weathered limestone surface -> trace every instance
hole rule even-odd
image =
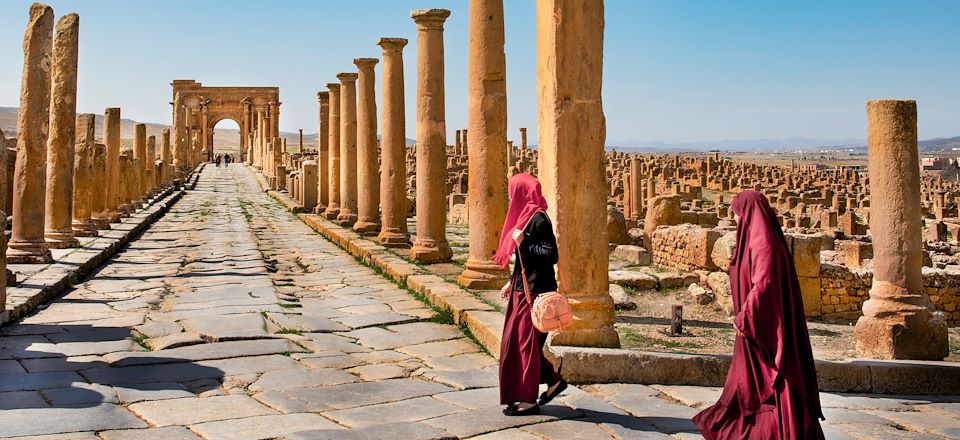
[[[328,142],[329,130],[329,91],[321,91],[317,93],[319,110],[318,133],[318,156],[318,203],[315,209],[316,214],[322,214],[326,208],[329,201],[329,146]]]
[[[45,237],[49,248],[63,248],[78,247],[78,242],[72,231],[73,165],[76,119],[77,75],[79,27],[79,15],[69,14],[60,19],[57,24],[52,63],[52,84],[50,108],[50,129],[47,144],[47,157],[45,211]]]
[[[507,122],[506,71],[504,48],[503,0],[475,0],[470,2],[469,15],[468,121],[468,128],[473,137],[468,146],[468,167],[469,173],[467,202],[469,229],[469,255],[459,281],[465,287],[479,289],[493,289],[503,285],[507,277],[506,271],[493,262],[492,258],[498,248],[501,230],[507,211],[507,178],[506,174]]]
[[[112,107],[105,110],[103,131],[106,148],[107,171],[106,192],[106,209],[110,213],[111,222],[119,222],[121,199],[119,194],[120,182],[119,160],[120,156],[120,125],[121,109],[116,107]],[[165,164],[171,165],[169,137],[169,129],[164,129],[166,154]]]
[[[863,304],[863,316],[858,320],[855,331],[857,350],[862,356],[891,359],[942,359],[949,354],[946,324],[942,318],[932,313],[932,307],[922,279],[922,242],[919,193],[920,187],[919,164],[917,144],[917,110],[915,101],[875,100],[867,102],[868,136],[868,158],[870,171],[871,210],[885,214],[870,216],[870,227],[873,238],[873,280],[869,300]]]
[[[559,291],[570,299],[576,319],[569,329],[554,337],[554,344],[608,347],[619,347],[619,337],[613,326],[615,317],[613,300],[608,293],[608,241],[606,233],[606,195],[609,191],[603,167],[604,155],[605,125],[601,97],[603,42],[603,1],[584,3],[568,0],[545,0],[537,3],[540,178],[557,234],[560,259],[558,263]]]
[[[381,183],[380,196],[382,216],[381,221],[382,225],[378,238],[379,242],[387,246],[408,246],[410,239],[407,228],[406,169],[405,113],[404,99],[403,64],[402,52],[408,41],[401,38],[382,38],[377,42],[382,48],[383,70],[381,122]]]
[[[340,177],[340,209],[335,221],[342,226],[352,226],[357,220],[357,173],[357,97],[356,82],[359,74],[350,72],[346,72],[336,75],[341,82],[340,87]]]
[[[373,234],[379,232],[380,179],[379,170],[377,132],[377,114],[375,90],[375,73],[374,69],[379,60],[375,58],[359,58],[354,60],[354,64],[358,67],[357,106],[357,192],[358,199],[357,210],[358,220],[353,226],[355,231],[362,233]]]
[[[328,188],[329,192],[327,208],[322,214],[329,219],[334,219],[339,215],[341,199],[340,191],[340,100],[340,84],[334,83],[328,83],[327,87],[329,91],[329,119],[328,128],[329,132],[328,145],[328,175],[329,183]]]
[[[446,215],[445,210],[446,152],[443,23],[450,15],[450,11],[443,9],[414,10],[411,15],[417,26],[417,134],[416,161],[417,165],[416,180],[416,237],[410,250],[410,257],[421,263],[435,263],[449,261],[452,257],[452,251],[445,237]]]
[[[21,92],[17,128],[17,142],[16,161],[13,175],[12,230],[7,256],[7,263],[48,263],[52,261],[52,256],[44,239],[45,211],[46,156],[51,90],[52,36],[54,24],[53,10],[49,6],[35,2],[30,8],[29,19],[23,40],[24,60],[20,88]]]
[[[73,178],[74,187],[73,198],[73,220],[72,225],[75,235],[85,237],[96,236],[98,228],[92,219],[94,173],[93,164],[96,146],[94,136],[95,118],[94,114],[82,114],[77,116],[75,155]]]

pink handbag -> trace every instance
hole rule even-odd
[[[564,328],[572,323],[574,319],[569,301],[561,294],[555,291],[540,293],[534,301],[530,300],[531,295],[529,289],[524,265],[522,261],[521,253],[518,249],[517,253],[521,267],[521,276],[523,284],[525,298],[527,302],[531,307],[531,319],[533,324],[536,329],[543,333],[547,333],[553,331],[562,331]]]

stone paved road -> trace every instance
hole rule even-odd
[[[608,384],[573,389],[537,417],[505,418],[499,412],[495,361],[461,331],[419,300],[317,235],[260,191],[247,168],[206,168],[197,187],[131,246],[65,297],[18,324],[0,329],[0,437],[59,439],[328,439],[369,439],[461,437],[492,439],[621,439],[699,438],[688,418],[717,398],[717,389]],[[960,438],[960,399],[824,395],[830,438]]]

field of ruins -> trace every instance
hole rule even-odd
[[[536,139],[523,127],[508,133],[503,0],[468,0],[468,43],[458,48],[443,40],[451,9],[416,9],[392,19],[408,25],[405,35],[368,35],[375,58],[352,58],[349,72],[317,72],[310,127],[281,132],[282,90],[272,84],[207,84],[194,79],[170,78],[170,120],[147,122],[124,119],[124,109],[114,105],[94,115],[77,106],[81,16],[43,4],[2,6],[25,21],[19,105],[0,108],[0,327],[0,438],[47,440],[197,439],[703,439],[690,418],[718,400],[732,361],[737,310],[729,273],[738,235],[732,200],[742,190],[760,190],[777,213],[799,284],[829,439],[960,439],[960,169],[951,140],[919,141],[918,100],[874,98],[864,103],[866,144],[770,150],[642,151],[606,147],[607,123],[603,102],[604,1],[536,0],[536,70],[538,106]],[[494,262],[509,204],[507,180],[523,172],[539,179],[557,239],[558,292],[570,300],[574,321],[550,336],[543,352],[572,386],[533,417],[507,417],[501,412],[499,368],[506,307],[499,294],[511,273]],[[463,93],[445,86],[445,49],[468,52],[468,119],[464,127],[448,126],[444,94]],[[415,66],[416,88],[405,88],[404,63]],[[236,122],[237,130],[215,131],[220,121]]]

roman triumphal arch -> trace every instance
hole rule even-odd
[[[240,138],[241,160],[246,160],[246,155],[256,136],[268,139],[279,136],[279,116],[280,110],[279,87],[206,87],[193,80],[174,80],[171,84],[173,88],[173,112],[175,151],[186,151],[185,147],[195,150],[200,150],[207,160],[212,160],[214,126],[224,119],[234,120],[240,128]],[[262,117],[263,133],[258,132],[258,124]]]

